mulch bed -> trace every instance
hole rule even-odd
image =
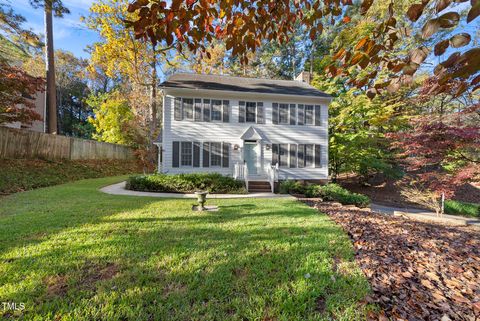
[[[382,310],[378,315],[371,317],[385,320],[389,318],[397,320],[480,320],[480,231],[465,227],[452,227],[404,219],[376,213],[366,212],[356,208],[347,208],[338,204],[303,199],[306,203],[325,213],[344,228],[353,241],[356,254],[356,260],[369,280],[373,294],[367,298],[368,302],[376,303]]]

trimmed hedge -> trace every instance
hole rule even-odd
[[[283,194],[304,194],[305,196],[310,198],[317,197],[321,198],[326,201],[334,201],[339,202],[345,205],[355,205],[359,207],[366,207],[370,204],[370,200],[367,196],[360,194],[351,192],[337,184],[331,183],[324,185],[320,185],[314,184],[305,186],[298,182],[288,180],[280,183],[279,191]]]
[[[234,179],[217,173],[196,173],[192,174],[177,174],[173,175],[163,174],[141,175],[130,177],[127,181],[126,188],[131,190],[153,192],[184,193],[191,193],[202,190],[211,193],[232,193],[245,194],[246,190],[243,183]]]

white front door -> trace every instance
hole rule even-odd
[[[244,145],[244,161],[246,162],[249,174],[254,175],[258,173],[260,153],[259,146],[260,145],[255,142],[245,142]]]

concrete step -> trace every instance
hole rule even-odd
[[[267,189],[249,189],[249,191],[247,192],[252,193],[271,193],[271,189],[269,188]]]

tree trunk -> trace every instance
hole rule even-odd
[[[158,114],[157,105],[157,93],[158,77],[156,68],[157,64],[156,48],[153,45],[153,55],[151,64],[152,72],[152,79],[150,91],[150,116],[149,147],[148,147],[150,151],[148,157],[150,164],[154,165],[156,160],[154,142],[156,138],[157,124],[157,112]]]
[[[52,134],[57,134],[57,117],[56,98],[55,75],[54,59],[53,36],[53,29],[52,6],[51,2],[47,1],[45,3],[45,36],[46,68],[46,90],[45,99],[46,119],[45,123],[46,129],[45,131]]]

